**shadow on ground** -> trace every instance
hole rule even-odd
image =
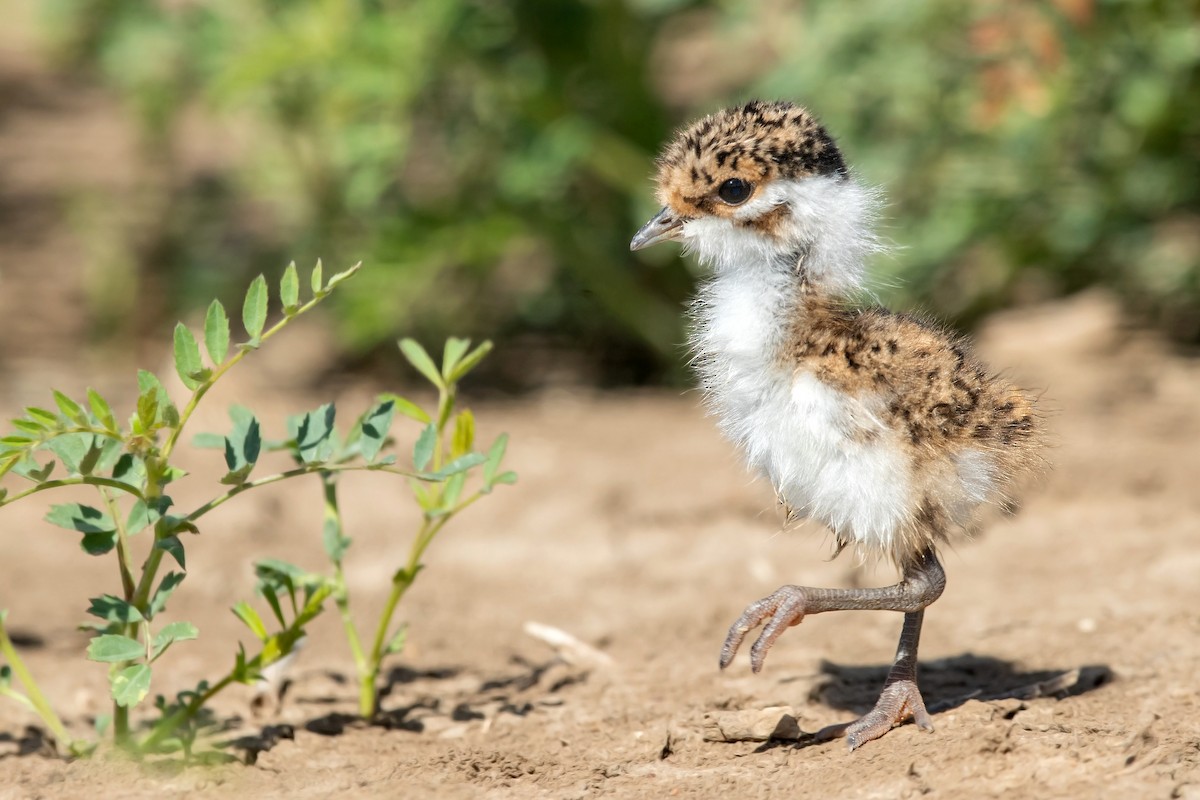
[[[929,711],[934,714],[950,710],[969,700],[1029,699],[1052,696],[1061,699],[1086,693],[1111,681],[1114,673],[1107,665],[1087,665],[1074,668],[1031,670],[1018,669],[1011,661],[967,653],[955,657],[919,663],[918,680]],[[861,715],[872,709],[890,669],[890,665],[847,665],[823,660],[820,667],[821,676],[809,692],[808,700]]]

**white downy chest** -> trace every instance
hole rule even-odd
[[[751,280],[744,274],[718,277],[705,287],[697,302],[694,342],[703,389],[723,433],[743,451],[750,466],[767,477],[779,494],[798,515],[815,519],[834,529],[841,539],[871,548],[888,548],[910,516],[911,465],[892,433],[871,410],[873,398],[848,396],[822,383],[813,374],[788,367],[777,357],[786,337],[786,313],[793,306],[792,283],[783,275]]]

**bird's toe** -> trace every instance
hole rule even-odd
[[[915,682],[910,680],[899,680],[885,687],[873,710],[843,729],[851,752],[869,741],[880,738],[892,729],[910,719],[923,731],[932,732],[934,728],[920,692]]]

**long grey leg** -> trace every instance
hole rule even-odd
[[[839,610],[884,610],[910,613],[922,610],[937,599],[945,588],[945,575],[933,549],[927,549],[911,564],[906,566],[902,580],[895,585],[878,588],[830,589],[789,585],[750,605],[730,628],[721,651],[720,665],[723,669],[731,663],[747,633],[765,623],[763,630],[751,649],[751,663],[754,673],[761,670],[767,651],[788,627],[799,624],[806,615]],[[920,621],[915,626],[919,637]]]
[[[787,627],[799,624],[807,614],[841,610],[885,610],[905,612],[905,618],[894,662],[875,708],[859,720],[848,725],[831,726],[817,734],[822,738],[846,735],[851,750],[882,735],[911,715],[922,730],[932,730],[932,724],[916,684],[917,652],[925,608],[939,597],[945,586],[945,575],[934,551],[930,548],[905,568],[902,580],[893,586],[870,589],[827,589],[793,586],[784,586],[769,596],[749,606],[731,627],[721,651],[720,665],[723,669],[732,661],[747,633],[765,622],[763,630],[751,649],[751,664],[754,672],[760,671],[767,652]]]

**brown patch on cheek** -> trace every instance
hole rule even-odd
[[[777,237],[784,221],[789,215],[788,205],[780,204],[756,218],[747,220],[739,220],[737,223],[739,227],[751,229],[769,236]]]

